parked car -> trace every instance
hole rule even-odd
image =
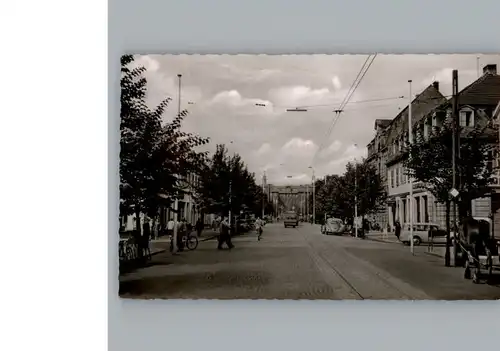
[[[423,243],[427,244],[432,240],[433,244],[446,244],[446,230],[440,228],[438,224],[432,223],[413,223],[413,242],[415,246],[417,246]],[[406,222],[402,227],[400,239],[403,244],[408,245],[411,243],[411,238],[410,225]],[[454,232],[450,232],[450,239],[454,239]]]
[[[346,227],[344,223],[341,219],[333,218],[328,218],[325,224],[321,226],[321,232],[322,234],[331,235],[343,235],[346,229]]]

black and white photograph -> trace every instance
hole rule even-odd
[[[436,300],[500,300],[500,137],[500,55],[373,55],[125,55],[121,57],[121,84],[119,190],[119,240],[119,294],[121,298],[148,299]]]

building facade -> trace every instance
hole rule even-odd
[[[381,130],[377,130],[375,138],[368,144],[368,160],[378,167],[383,172],[380,163],[385,159],[386,171],[387,198],[385,211],[389,228],[394,231],[394,222],[407,223],[410,216],[409,209],[411,200],[413,205],[413,223],[434,223],[442,227],[446,224],[446,215],[445,205],[437,202],[431,192],[426,189],[425,184],[413,181],[413,198],[410,200],[410,182],[403,165],[406,155],[405,149],[408,142],[408,106]],[[486,65],[480,78],[459,92],[458,99],[459,118],[461,127],[472,128],[476,126],[488,126],[499,112],[500,90],[500,77],[497,73],[496,65]],[[434,130],[439,129],[445,120],[452,117],[451,101],[445,98],[439,91],[439,82],[434,82],[421,93],[411,102],[412,106],[413,139],[418,135],[426,137]],[[484,198],[477,199],[472,201],[472,215],[480,217],[491,217],[494,222],[494,232],[500,236],[500,195],[497,195],[500,177],[497,173],[495,177],[496,181],[492,194]],[[499,163],[497,156],[493,164],[488,166],[497,168]],[[380,146],[381,139],[385,143]]]
[[[367,157],[366,162],[370,163],[376,170],[377,174],[380,178],[386,193],[388,192],[387,171],[386,165],[387,159],[387,147],[386,143],[387,139],[387,127],[393,121],[390,119],[376,119],[374,128],[375,136],[373,140],[367,145]],[[388,207],[385,201],[381,201],[378,205],[375,213],[368,217],[369,220],[378,224],[380,228],[385,229],[388,225]]]
[[[197,174],[190,173],[180,179],[180,186],[184,193],[178,202],[178,220],[185,219],[189,223],[194,225],[201,215],[196,199],[196,190],[199,186],[200,178]],[[169,220],[173,218],[174,213],[171,209],[175,205],[169,201],[171,201],[168,195],[162,194],[158,194],[159,198],[164,200],[159,209],[158,217],[151,219],[160,227],[164,228]],[[132,231],[136,229],[136,216],[135,215],[123,216],[120,219],[120,226],[122,232]],[[145,215],[141,213],[141,225],[144,223]]]
[[[269,184],[267,185],[268,197],[273,205],[273,208],[277,211],[276,216],[280,216],[283,212],[290,211],[296,211],[299,215],[306,216],[312,213],[312,205],[310,202],[310,197],[311,187],[308,185],[298,185],[280,186]]]

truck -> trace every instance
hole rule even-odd
[[[290,212],[286,212],[283,214],[284,226],[286,228],[290,226],[295,228],[296,227],[297,227],[299,223],[298,218],[298,214],[293,211],[288,211]]]

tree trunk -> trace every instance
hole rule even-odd
[[[138,205],[135,206],[136,223],[136,227],[137,235],[140,236],[141,236],[141,226],[140,213],[141,213]]]
[[[458,213],[458,218],[459,220],[466,217],[471,216],[472,212],[472,209],[471,200],[467,199],[463,199],[462,201],[457,201]]]
[[[136,245],[138,245],[138,254],[140,260],[143,256],[142,243],[141,227],[140,212],[141,214],[139,205],[136,204],[135,208],[136,220],[136,236],[135,234],[136,241]]]
[[[446,201],[445,206],[446,204],[446,240],[445,261],[445,266],[448,267],[450,266],[450,247],[449,243],[450,239],[450,215],[451,203],[450,201]]]

